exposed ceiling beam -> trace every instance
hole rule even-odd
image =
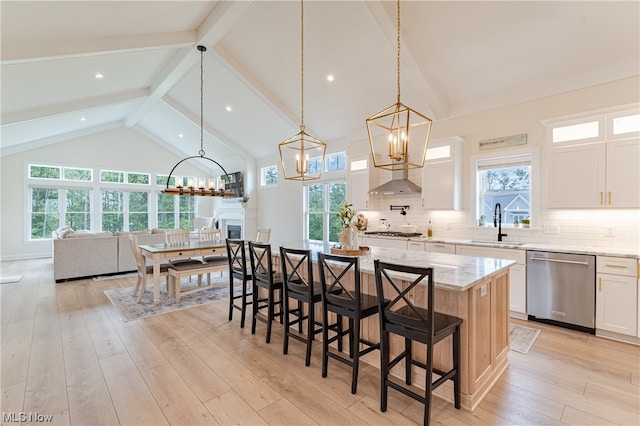
[[[425,74],[429,66],[421,66],[414,52],[418,51],[410,40],[408,41],[401,37],[401,63],[403,67],[421,89],[422,96],[425,104],[430,110],[424,112],[433,119],[441,118],[448,116],[450,105],[448,98],[439,87],[435,78]],[[389,40],[395,50],[397,43],[397,26],[395,12],[395,6],[393,17],[386,12],[384,5],[382,1],[368,1],[364,3],[378,24],[381,30]]]
[[[166,68],[164,72],[152,86],[151,93],[149,97],[141,107],[126,120],[125,127],[134,127],[166,94],[175,84],[183,78],[196,63],[199,58],[198,52],[191,46],[180,50],[174,61]],[[197,39],[195,44],[210,47],[214,45],[232,28],[234,23],[252,6],[254,2],[220,2],[197,30]]]
[[[43,41],[36,43],[2,44],[2,65],[43,62],[53,60],[103,55],[141,50],[149,50],[161,48],[186,46],[193,44],[197,36],[193,30],[182,32],[120,36],[75,40],[67,40],[63,43],[58,41],[52,42]]]

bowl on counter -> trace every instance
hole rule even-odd
[[[416,225],[405,224],[401,226],[401,229],[403,233],[415,233],[417,228]]]

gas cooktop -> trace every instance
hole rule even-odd
[[[388,237],[399,237],[406,238],[419,237],[423,234],[419,233],[409,233],[405,232],[387,231],[365,231],[365,235],[387,236]]]

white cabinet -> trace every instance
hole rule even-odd
[[[637,263],[635,259],[598,256],[596,260],[596,276],[597,280],[596,303],[596,331],[603,330],[625,335],[637,336],[638,326],[638,304]]]
[[[459,210],[461,195],[461,150],[463,138],[459,137],[452,137],[438,140],[433,140],[429,142],[422,175],[422,207],[431,210]]]
[[[437,243],[431,242],[427,242],[425,250],[431,253],[437,253],[456,254],[456,246],[453,244]]]
[[[347,187],[348,191],[348,200],[356,211],[365,210],[369,209],[369,156],[353,157],[349,159],[349,167]]]
[[[516,264],[510,267],[510,313],[512,317],[527,319],[526,300],[526,250],[484,247],[456,245],[456,254],[462,255],[503,259],[512,260],[516,261]]]
[[[588,143],[574,146],[551,148],[547,187],[549,208],[602,208],[606,207],[635,208],[640,207],[640,192],[637,187],[637,183],[640,179],[638,164],[640,157],[640,139],[629,139],[625,140],[611,140],[606,142]]]
[[[408,239],[390,238],[365,237],[361,239],[364,241],[363,245],[369,246],[386,247],[384,248],[400,249],[407,250]]]
[[[422,241],[418,241],[410,240],[407,243],[407,249],[413,251],[425,251],[426,249],[426,243]]]

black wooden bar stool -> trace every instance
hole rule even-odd
[[[284,331],[283,354],[288,354],[289,337],[306,344],[306,352],[305,365],[310,366],[312,345],[315,335],[322,332],[322,321],[316,321],[315,314],[315,306],[321,302],[321,284],[314,282],[313,273],[312,254],[311,250],[295,249],[280,247],[284,297],[283,301],[284,321]],[[291,299],[297,301],[296,309],[290,309],[290,303]],[[303,323],[306,319],[306,335],[303,335]],[[290,328],[297,325],[298,334]],[[304,310],[306,304],[307,314]]]
[[[244,329],[247,306],[252,304],[252,292],[247,290],[248,283],[252,282],[252,277],[246,261],[245,241],[236,239],[226,239],[227,253],[227,257],[229,265],[229,321],[233,320],[233,313],[234,309],[240,310],[241,314],[240,326]],[[242,282],[242,288],[239,294],[235,293],[234,279]],[[239,300],[239,305],[235,302]]]
[[[323,329],[323,354],[322,377],[326,377],[328,370],[328,359],[332,358],[352,367],[352,380],[351,393],[356,394],[360,357],[372,351],[380,348],[380,343],[374,343],[361,338],[361,320],[377,314],[379,310],[377,296],[368,294],[362,292],[359,262],[359,257],[344,256],[318,253],[318,266],[322,288],[324,324]],[[349,354],[342,354],[342,340],[345,335],[349,335]],[[329,344],[338,341],[338,352],[329,350]],[[329,312],[336,314],[336,320],[333,324],[329,323]],[[348,328],[343,331],[342,322],[343,317],[348,318]],[[329,330],[336,334],[329,339]],[[381,303],[385,306],[385,300]],[[361,345],[365,346],[360,349]]]
[[[434,299],[435,287],[432,267],[422,268],[386,263],[375,259],[376,288],[379,300],[387,298],[391,301],[387,304],[380,303],[381,355],[381,411],[387,411],[388,386],[424,404],[424,424],[429,425],[432,391],[448,380],[452,380],[454,387],[454,406],[460,409],[460,380],[459,371],[460,327],[462,320],[456,317],[436,312],[434,308]],[[389,379],[390,370],[403,359],[405,360],[405,383],[411,385],[411,370],[413,365],[426,369],[425,394],[421,395],[397,382]],[[452,335],[452,368],[448,371],[442,371],[433,367],[434,345],[448,337]],[[390,360],[389,334],[395,334],[404,338],[405,344],[404,351],[394,358]],[[412,341],[420,342],[426,345],[426,360],[423,364],[412,357]],[[418,286],[423,286],[426,299],[426,309],[413,303],[413,290]],[[433,382],[433,373],[439,377]]]
[[[267,327],[266,336],[266,343],[270,343],[272,323],[277,315],[282,324],[282,310],[283,292],[282,275],[273,271],[272,254],[270,244],[263,244],[249,241],[250,260],[252,273],[252,292],[253,296],[252,307],[252,334],[255,334],[256,326],[256,322],[260,321],[265,323]],[[266,296],[260,298],[259,291],[260,287],[266,290]],[[259,313],[263,309],[267,310],[266,316],[262,317]],[[278,291],[278,299],[275,298]],[[277,304],[278,310],[275,309]]]

